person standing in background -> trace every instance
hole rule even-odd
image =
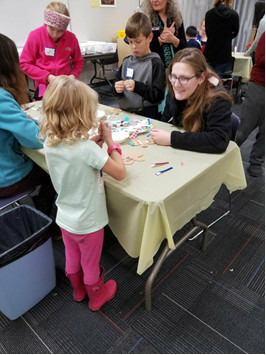
[[[250,164],[247,170],[249,174],[254,177],[258,177],[262,175],[263,171],[262,167],[265,157],[265,33],[264,31],[259,40],[256,51],[255,58],[255,64],[252,69],[250,80],[248,84],[248,89],[246,93],[244,102],[242,103],[240,115],[241,122],[236,134],[236,143],[240,146],[248,137],[252,131],[258,127],[259,128],[249,159]]]
[[[265,0],[259,0],[255,3],[253,20],[252,27],[253,27],[250,39],[246,46],[249,49],[243,54],[246,56],[252,55],[253,64],[254,64],[255,60],[255,53],[256,47],[260,37],[264,31],[265,29],[265,18],[261,23],[261,21],[265,14]]]
[[[186,47],[186,39],[182,16],[179,7],[177,0],[143,0],[143,1],[139,10],[146,14],[152,24],[153,36],[150,46],[151,51],[159,54],[164,64],[165,68],[167,68],[175,53],[179,50]]]
[[[197,40],[200,42],[202,47],[205,45],[206,45],[207,39],[206,31],[205,26],[205,19],[202,19],[202,20],[199,27],[199,31],[197,36]]]
[[[56,76],[63,75],[69,75],[74,78],[78,78],[82,70],[84,61],[80,49],[78,41],[75,35],[67,30],[70,21],[69,12],[65,4],[58,2],[52,2],[44,9],[44,25],[36,29],[30,33],[20,56],[20,65],[25,74],[29,77],[35,80],[35,90],[34,100],[41,100],[48,85]]]
[[[208,11],[205,16],[205,20],[206,34],[208,39],[204,50],[204,54],[207,61],[220,77],[223,77],[223,75],[232,62],[232,39],[236,37],[239,31],[239,17],[236,11],[232,10],[233,0],[215,0],[214,3],[213,8]]]

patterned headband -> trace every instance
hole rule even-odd
[[[55,27],[61,30],[66,31],[69,23],[70,21],[70,17],[64,15],[46,8],[44,11],[44,23],[50,26]]]

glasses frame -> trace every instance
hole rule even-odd
[[[195,75],[191,77],[188,78],[184,76],[177,77],[174,79],[172,78],[172,74],[169,74],[168,78],[171,83],[171,84],[175,84],[177,80],[181,86],[186,86],[191,79],[195,77],[197,77],[197,75]],[[185,81],[187,82],[183,83],[180,81],[180,78],[187,80]]]

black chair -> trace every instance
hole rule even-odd
[[[116,72],[120,69],[119,68],[118,66],[110,68],[106,67],[106,66],[118,63],[119,59],[118,58],[118,52],[116,49],[116,51],[111,58],[101,59],[100,62],[101,69],[100,70],[102,73],[104,78],[112,88],[112,84],[110,81],[106,76],[106,71]]]
[[[234,141],[235,139],[237,130],[240,124],[240,118],[234,113],[232,113],[231,116],[232,131],[231,132],[231,140]],[[231,195],[228,190],[228,196],[229,194],[228,201],[228,210],[225,212],[219,217],[208,225],[208,228],[215,224],[216,223],[231,212]],[[190,241],[193,240],[199,236],[203,231],[198,232],[196,235],[189,239]]]
[[[233,71],[235,59],[236,58],[232,57],[227,69],[223,75],[223,76],[221,79],[222,83],[225,88],[229,93],[231,96],[232,94],[233,82]]]
[[[32,187],[22,192],[10,197],[0,198],[0,212],[3,208],[4,209],[9,206],[18,206],[20,201],[21,200],[26,197],[30,197],[30,193],[31,194],[35,191],[35,187]]]

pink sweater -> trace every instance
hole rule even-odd
[[[51,74],[56,76],[61,75],[68,75],[73,74],[77,79],[82,70],[84,61],[83,57],[82,57],[78,41],[75,35],[69,31],[65,31],[64,33],[57,43],[50,37],[44,24],[43,26],[36,29],[30,33],[24,47],[20,57],[20,65],[25,74],[34,80],[35,80],[35,88],[39,87],[39,97],[42,97],[48,84],[47,79],[48,75]],[[71,70],[70,61],[72,66],[72,72]]]

